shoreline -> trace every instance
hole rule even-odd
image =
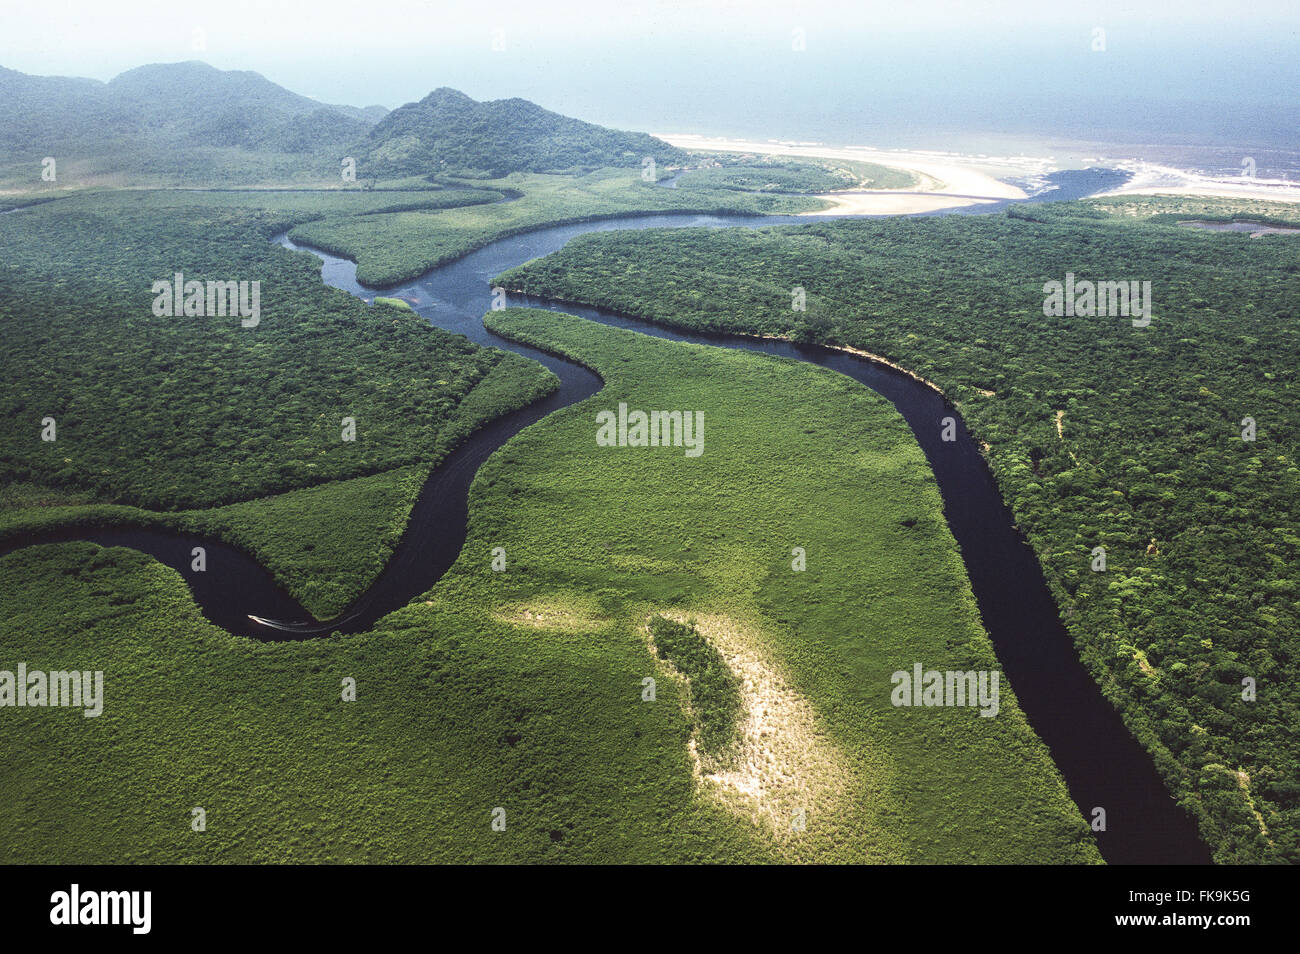
[[[1040,159],[969,158],[916,151],[890,151],[864,147],[830,147],[812,144],[760,142],[682,134],[658,135],[659,139],[682,149],[861,161],[911,172],[919,181],[915,190],[850,191],[813,194],[809,196],[834,203],[833,208],[810,214],[867,215],[897,215],[1028,198],[1024,190],[1000,178],[1027,177],[1043,171],[1048,162]]]
[[[1164,195],[1180,197],[1223,198],[1300,203],[1300,183],[1287,180],[1261,179],[1246,176],[1216,177],[1185,171],[1172,167],[1140,161],[1117,162],[1116,167],[1132,173],[1132,178],[1122,187],[1099,194],[1103,196],[1147,195]]]
[[[910,172],[920,180],[915,191],[896,190],[827,192],[809,195],[833,203],[833,207],[815,214],[858,215],[892,215],[916,213],[1030,197],[1027,192],[1005,179],[1029,179],[1057,169],[1057,163],[1048,157],[1007,157],[971,156],[920,150],[886,150],[863,146],[840,147],[801,142],[766,142],[689,134],[661,134],[656,137],[678,148],[697,151],[734,152],[813,159],[842,159],[862,161]],[[1130,182],[1096,196],[1161,195],[1300,203],[1300,182],[1244,177],[1215,177],[1139,160],[1105,160],[1104,167],[1131,172]]]

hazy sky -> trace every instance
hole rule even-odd
[[[1245,137],[1264,130],[1280,142],[1296,130],[1300,53],[1300,0],[1165,0],[1143,3],[904,0],[844,2],[556,2],[400,0],[201,0],[184,4],[156,0],[3,0],[0,65],[30,73],[87,76],[103,80],[143,63],[199,59],[225,69],[250,69],[305,95],[330,102],[394,107],[447,84],[478,98],[521,96],[584,119],[654,131],[754,132],[761,126],[775,137],[861,139],[910,119],[932,125],[982,123],[1015,128],[1049,122],[1087,134],[1127,123],[1157,103],[1152,127],[1195,136]],[[1105,30],[1105,51],[1092,49],[1097,28]]]

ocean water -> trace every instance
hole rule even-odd
[[[560,112],[606,125],[655,133],[687,133],[738,138],[1050,158],[1063,169],[1137,159],[1210,175],[1238,175],[1249,157],[1259,178],[1300,178],[1300,29],[1227,14],[1183,26],[1134,19],[1108,25],[1104,50],[1092,49],[1093,14],[1063,23],[981,30],[950,28],[887,33],[811,20],[804,25],[804,50],[791,48],[798,9],[783,21],[737,22],[724,30],[661,29],[612,35],[516,36],[500,56],[451,47],[414,65],[397,52],[388,60],[380,87],[330,91],[334,101],[400,104],[438,85],[452,85],[479,99],[523,97]]]
[[[297,3],[263,4],[234,0],[246,20],[226,10],[210,22],[101,12],[88,0],[59,0],[38,4],[11,4],[0,39],[0,64],[28,72],[109,77],[133,65],[200,57],[223,69],[248,69],[321,102],[397,107],[447,85],[479,99],[525,98],[567,115],[630,130],[1046,158],[1067,169],[1136,159],[1214,175],[1237,175],[1248,158],[1260,178],[1300,178],[1300,0],[1257,0],[1235,5],[1218,0],[1084,0],[1067,4],[1020,0],[655,0],[626,4],[579,0],[544,5],[522,0],[463,5],[423,0],[391,0],[364,6],[345,0],[315,0],[305,18]],[[204,27],[207,48],[197,54],[189,43],[191,27]]]

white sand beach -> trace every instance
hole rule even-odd
[[[1132,179],[1124,185],[1103,195],[1130,195],[1137,194],[1234,198],[1291,202],[1300,202],[1300,183],[1285,180],[1257,178],[1252,176],[1210,177],[1151,163],[1135,161],[1117,164],[1121,168],[1132,173]]]
[[[910,171],[920,180],[915,190],[849,191],[818,196],[834,203],[833,213],[851,215],[888,215],[920,212],[1027,197],[1027,192],[1001,179],[1039,174],[1045,170],[1044,160],[965,157],[941,153],[882,150],[865,147],[828,147],[819,144],[745,141],[683,134],[668,134],[657,137],[679,148],[801,157],[857,160]]]
[[[660,134],[658,138],[683,149],[800,157],[858,160],[910,171],[920,180],[915,190],[848,191],[817,196],[835,204],[830,213],[845,215],[889,215],[915,213],[1027,197],[1026,192],[1004,179],[1038,177],[1056,168],[1052,160],[1043,158],[968,156],[936,152],[883,150],[866,147],[830,147],[814,143],[734,140],[686,134]],[[1105,163],[1132,173],[1131,181],[1102,195],[1153,195],[1196,196],[1300,202],[1300,182],[1240,176],[1211,177],[1135,159],[1116,163]]]

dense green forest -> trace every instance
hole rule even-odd
[[[638,173],[608,170],[582,177],[514,175],[490,188],[440,185],[420,178],[415,189],[134,191],[110,190],[17,196],[8,205],[37,207],[0,219],[0,317],[14,321],[12,346],[4,350],[0,402],[11,422],[31,418],[31,428],[12,427],[0,437],[1,540],[31,529],[62,524],[163,526],[212,533],[251,552],[320,619],[330,616],[365,589],[392,551],[417,488],[410,467],[423,474],[478,425],[553,388],[553,377],[523,359],[483,349],[433,328],[415,314],[369,309],[349,296],[322,286],[315,257],[270,247],[265,238],[284,228],[317,223],[322,233],[294,231],[295,237],[358,256],[363,268],[390,269],[379,278],[408,277],[505,234],[554,221],[641,211],[818,207],[817,200],[753,197],[723,190],[680,193],[641,183]],[[262,321],[250,330],[236,318],[158,318],[151,313],[153,281],[170,279],[179,269],[187,280],[259,281]],[[365,253],[334,241],[335,233],[366,238]],[[42,420],[55,418],[56,443],[41,441]],[[357,441],[342,441],[343,417],[356,420]],[[359,512],[356,520],[339,519],[345,503]],[[292,492],[325,484],[311,495]]]
[[[554,377],[536,364],[432,327],[409,310],[373,307],[321,284],[318,258],[268,244],[270,234],[325,211],[358,214],[436,200],[440,193],[260,194],[118,192],[61,199],[0,219],[0,312],[8,342],[0,354],[0,411],[9,425],[0,435],[0,479],[5,485],[4,534],[38,522],[159,523],[217,530],[217,535],[250,550],[314,610],[335,610],[377,574],[402,528],[413,496],[411,468],[423,475],[477,426],[554,388]],[[187,280],[260,282],[260,322],[245,328],[240,317],[158,317],[151,284],[180,271]],[[330,489],[286,497],[285,493],[322,485],[337,487],[338,505],[327,503]],[[346,418],[354,423],[355,439],[345,440]],[[348,506],[358,519],[338,519]]]
[[[1171,790],[1197,817],[1218,862],[1300,860],[1300,749],[1293,728],[1300,723],[1300,470],[1297,466],[1300,242],[1295,236],[1195,232],[1175,224],[1186,219],[1244,217],[1296,222],[1294,209],[1276,204],[1132,197],[1012,208],[1006,215],[842,221],[779,229],[619,232],[582,236],[557,253],[497,278],[507,286],[694,328],[798,337],[867,349],[936,382],[963,413],[1042,565],[1082,657],[1138,738],[1150,749]],[[1131,317],[1052,317],[1044,314],[1045,285],[1069,274],[1095,281],[1151,281],[1154,304],[1150,325],[1136,328]],[[807,312],[791,311],[791,288],[806,288]],[[1105,549],[1105,571],[1094,572],[1097,546]]]
[[[112,214],[64,199],[0,222],[0,254],[5,262],[0,307],[12,337],[3,353],[0,406],[7,421],[32,423],[6,431],[0,451],[9,478],[90,490],[103,500],[166,509],[216,505],[435,459],[450,448],[442,431],[452,412],[504,356],[434,328],[414,314],[373,309],[321,284],[315,257],[270,246],[266,236],[288,222],[264,211],[153,208],[143,195],[137,209],[117,207]],[[180,271],[187,280],[256,280],[261,283],[260,324],[245,328],[238,317],[156,317],[151,283]],[[57,419],[57,441],[41,440],[42,417]],[[357,420],[356,441],[340,439],[344,416]]]
[[[380,107],[329,106],[294,93],[250,71],[222,71],[198,61],[144,66],[124,72],[107,83],[78,78],[33,76],[0,67],[0,181],[18,189],[41,186],[42,158],[56,158],[56,182],[80,185],[162,184],[173,183],[340,182],[340,162],[387,111]]]
[[[370,129],[358,153],[364,175],[385,178],[428,173],[496,179],[513,172],[541,173],[576,170],[591,171],[601,167],[634,167],[640,170],[646,157],[660,166],[680,166],[686,162],[686,153],[649,135],[609,129],[552,112],[520,98],[479,103],[455,89],[438,88],[421,100],[395,109]]]
[[[997,720],[961,708],[899,709],[889,704],[889,672],[918,658],[939,667],[997,669],[929,470],[904,421],[882,398],[841,376],[800,363],[663,341],[548,312],[506,310],[487,316],[494,330],[582,360],[603,375],[605,390],[520,432],[486,463],[473,484],[468,539],[454,567],[428,592],[363,635],[269,645],[230,636],[203,621],[177,574],[134,552],[79,543],[34,548],[0,559],[0,645],[37,667],[91,663],[105,671],[106,711],[98,720],[22,708],[0,721],[0,744],[14,759],[0,780],[0,861],[695,861],[1098,862],[1088,831],[1046,752],[1005,687]],[[707,450],[699,458],[597,446],[593,414],[622,400],[636,407],[703,408],[710,419]],[[694,761],[700,720],[741,731],[710,740],[711,765]],[[791,546],[808,545],[806,571],[792,571]],[[207,832],[189,830],[193,806],[207,810]],[[491,571],[492,548],[507,551],[506,571]],[[356,702],[340,701],[345,678],[356,679]],[[862,549],[864,538],[886,540],[886,550]],[[816,486],[820,508],[806,508],[808,488]]]
[[[697,734],[699,751],[712,764],[725,766],[727,751],[736,742],[741,730],[740,722],[745,707],[740,678],[728,665],[722,654],[693,621],[681,622],[656,614],[647,626],[658,657],[666,661],[681,675],[688,689],[688,698],[685,707]]]

